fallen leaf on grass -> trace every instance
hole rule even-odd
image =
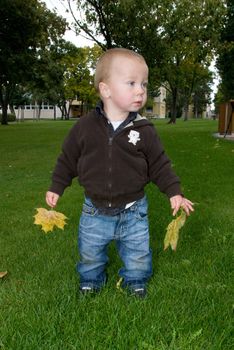
[[[0,272],[0,279],[1,279],[7,275],[9,273],[6,271],[2,272]]]
[[[120,290],[122,289],[121,286],[123,279],[123,277],[121,277],[116,284],[116,288]]]
[[[47,210],[43,208],[36,208],[37,212],[37,213],[34,217],[35,219],[34,224],[43,226],[40,228],[46,233],[53,230],[55,226],[63,230],[66,223],[65,221],[67,218],[64,214],[57,212],[54,210]]]
[[[186,219],[186,214],[182,209],[181,213],[176,219],[172,220],[170,224],[168,225],[166,234],[164,240],[164,250],[166,250],[169,246],[170,245],[173,251],[174,250],[175,252],[176,249],[179,236],[179,230],[184,226]]]

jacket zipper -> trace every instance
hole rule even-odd
[[[109,129],[109,133],[108,144],[109,148],[108,153],[109,164],[108,171],[108,185],[107,183],[109,193],[110,193],[109,197],[108,206],[110,209],[112,206],[112,180],[111,182],[112,174],[112,148],[113,140],[114,136],[118,134],[124,129],[129,126],[127,124],[125,127],[116,133],[113,129],[112,126],[109,126],[112,130]]]
[[[112,188],[112,184],[111,180],[112,174],[112,150],[113,136],[111,136],[110,138],[109,136],[109,140],[108,145],[109,145],[108,156],[109,160],[108,175],[108,190],[110,191],[110,195],[108,203],[108,207],[111,208],[112,206],[112,193],[111,195]]]

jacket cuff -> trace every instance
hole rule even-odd
[[[179,195],[184,196],[181,190],[180,184],[178,183],[176,184],[174,184],[167,188],[167,190],[165,192],[169,199],[170,198],[174,196]]]
[[[49,188],[49,192],[50,191],[59,195],[60,196],[62,196],[65,189],[66,188],[62,185],[64,184],[58,183],[53,182]]]

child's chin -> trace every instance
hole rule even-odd
[[[135,106],[134,108],[133,106],[129,112],[135,112],[139,111],[142,107],[143,106]]]

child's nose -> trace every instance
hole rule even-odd
[[[142,95],[146,92],[146,88],[142,85],[140,85],[142,84],[138,85],[137,90],[138,94]]]

